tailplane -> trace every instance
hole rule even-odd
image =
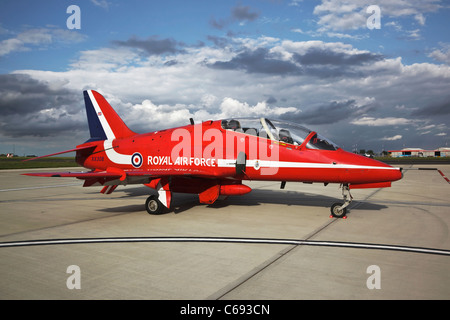
[[[90,133],[90,139],[86,142],[108,140],[113,140],[117,138],[124,138],[136,135],[136,133],[130,130],[103,96],[98,92],[91,90],[83,91]]]

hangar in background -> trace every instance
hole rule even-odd
[[[391,157],[450,157],[450,148],[448,147],[443,147],[433,150],[426,150],[419,148],[405,148],[401,150],[394,150],[388,151]]]

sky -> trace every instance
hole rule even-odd
[[[325,0],[319,1],[297,0],[183,0],[150,1],[136,0],[41,0],[0,0],[0,153],[14,152],[19,155],[41,155],[70,149],[89,139],[89,134],[82,91],[90,88],[103,94],[129,127],[135,132],[142,133],[188,124],[191,117],[197,122],[213,119],[261,116],[295,122],[318,132],[348,151],[365,149],[377,152],[414,147],[428,149],[450,146],[450,2],[442,0],[362,0]],[[78,5],[79,11],[71,10],[71,5]]]

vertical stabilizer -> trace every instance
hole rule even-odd
[[[90,132],[90,141],[113,140],[117,138],[124,138],[136,135],[136,133],[130,130],[103,96],[98,92],[91,90],[86,90],[84,93],[85,104]]]

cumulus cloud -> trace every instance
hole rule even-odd
[[[249,105],[248,103],[239,101],[235,99],[226,97],[220,105],[220,112],[216,115],[220,118],[243,117],[259,117],[264,116],[269,117],[277,117],[288,112],[296,110],[296,108],[292,107],[272,107],[268,105],[266,101],[262,101],[257,103],[253,106]]]
[[[86,117],[81,115],[81,109],[78,96],[74,91],[66,89],[56,82],[51,84],[31,78],[28,74],[7,74],[5,75],[0,75],[0,110],[2,114],[2,120],[0,123],[0,134],[9,137],[34,136],[46,136],[58,134],[62,131],[80,129],[81,119]]]
[[[330,103],[325,105],[321,105],[299,112],[301,110],[297,110],[294,112],[290,112],[286,113],[281,116],[282,119],[310,124],[314,125],[321,124],[334,124],[342,120],[347,119],[352,112],[356,108],[354,100],[350,100],[341,102],[333,101]]]
[[[215,28],[221,30],[232,23],[237,22],[241,24],[254,21],[259,17],[260,13],[256,11],[248,6],[243,5],[239,4],[231,9],[230,16],[225,18],[217,19],[213,17],[210,20],[210,25]]]
[[[231,9],[231,16],[233,20],[236,20],[241,22],[244,21],[252,21],[256,20],[259,16],[259,13],[250,8],[249,6],[237,5]]]
[[[394,135],[396,136],[388,137],[384,137],[379,140],[388,141],[394,141],[402,139],[402,135]]]
[[[205,104],[214,103],[218,103],[214,109],[197,105],[175,104],[176,105],[163,104],[156,104],[149,100],[144,100],[142,103],[134,105],[127,104],[122,110],[127,110],[124,114],[124,119],[130,127],[137,131],[142,132],[170,127],[173,127],[189,123],[189,118],[193,118],[195,121],[200,122],[208,120],[212,120],[242,117],[259,117],[263,116],[270,117],[278,117],[287,112],[296,110],[292,107],[277,107],[269,106],[266,101],[257,102],[254,106],[249,104],[229,97],[224,98],[219,104],[215,97],[205,96]],[[144,123],[141,119],[147,119]]]
[[[27,51],[34,47],[38,47],[44,49],[50,45],[56,43],[71,43],[84,41],[86,37],[80,33],[65,29],[55,28],[36,28],[32,29],[29,29],[22,32],[11,38],[0,41],[0,57],[19,51]]]
[[[316,64],[321,65],[337,65],[346,67],[353,65],[360,65],[369,63],[379,61],[383,59],[382,55],[368,52],[340,52],[327,49],[318,47],[320,48],[309,48],[305,54],[297,54],[296,59],[303,65],[312,65]]]
[[[363,118],[356,119],[351,122],[352,124],[364,126],[377,126],[375,127],[384,126],[407,125],[411,124],[415,122],[415,120],[403,118],[388,117],[384,118],[365,117],[361,117]]]
[[[149,55],[153,55],[172,54],[183,52],[182,46],[184,46],[182,43],[178,42],[171,38],[161,39],[155,35],[143,40],[141,40],[134,36],[129,39],[125,41],[114,41],[113,43],[119,46],[134,48],[140,49]]]
[[[450,43],[443,43],[441,42],[440,44],[440,48],[433,50],[428,56],[436,60],[437,61],[442,62],[448,64],[450,64]]]
[[[292,61],[287,61],[274,57],[267,48],[259,48],[252,51],[246,50],[240,53],[228,61],[216,61],[215,63],[208,65],[212,68],[228,70],[243,70],[249,73],[257,73],[281,75],[292,74],[300,74],[302,71],[301,67]]]
[[[366,20],[371,15],[366,13],[366,8],[374,4],[380,6],[382,19],[389,18],[411,17],[416,21],[419,26],[425,25],[426,19],[425,14],[435,12],[444,6],[443,2],[439,0],[409,1],[402,1],[398,0],[394,1],[386,0],[377,1],[376,3],[370,0],[322,0],[322,2],[314,8],[314,14],[318,16],[318,24],[322,31],[327,30],[341,31],[346,30],[353,30],[366,28]]]
[[[104,9],[108,9],[110,5],[108,1],[106,0],[90,0],[93,4],[100,7]]]
[[[57,104],[62,105],[69,105],[73,103],[73,92],[63,88],[55,82],[51,84],[34,79],[26,74],[0,74],[0,108],[2,116],[17,115],[22,115],[41,111]]]
[[[295,44],[287,41],[282,45],[271,48],[261,47],[254,49],[247,48],[233,56],[229,61],[218,61],[207,65],[213,68],[228,70],[241,70],[251,73],[256,73],[280,75],[310,75],[324,78],[341,76],[345,75],[350,76],[363,76],[364,69],[356,67],[376,62],[383,59],[382,55],[372,53],[365,51],[355,50],[349,46],[337,42],[334,47],[321,41],[309,41]]]
[[[138,132],[143,133],[153,130],[166,128],[188,123],[189,119],[193,116],[188,105],[180,104],[173,105],[163,104],[158,105],[149,100],[144,100],[142,103],[134,105],[127,104],[126,107],[121,109],[127,111],[123,115],[124,120],[129,127]],[[161,127],[163,123],[164,127]],[[145,119],[145,121],[141,120]]]

